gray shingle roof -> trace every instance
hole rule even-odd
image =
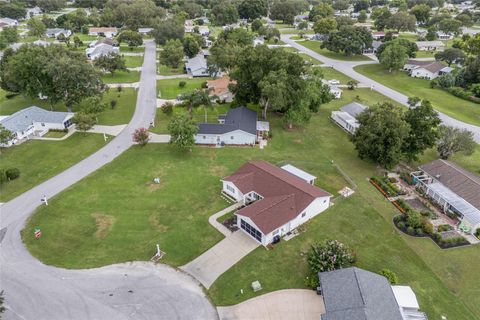
[[[54,123],[63,123],[68,116],[73,115],[73,113],[48,111],[38,107],[34,106],[27,108],[23,109],[0,121],[0,124],[4,126],[7,129],[13,132],[19,132],[24,131],[31,125],[35,122]]]
[[[356,102],[352,102],[352,103],[346,105],[341,108],[340,109],[340,110],[349,114],[353,117],[355,118],[362,112],[369,107],[365,106]]]
[[[374,273],[354,267],[327,272],[319,273],[326,313],[321,316],[321,320],[403,320],[392,289],[386,278]]]
[[[230,132],[237,130],[240,130],[256,135],[256,131],[257,113],[254,111],[245,107],[238,107],[240,108],[230,109],[225,116],[225,124],[199,123],[199,129],[198,134],[222,134]]]

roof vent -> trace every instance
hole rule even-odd
[[[437,178],[435,179],[440,179],[441,177],[440,173],[439,175],[438,173],[435,177]]]

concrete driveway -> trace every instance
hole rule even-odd
[[[259,243],[251,238],[243,232],[239,230],[225,237],[224,239],[191,262],[181,267],[180,268],[190,274],[203,284],[208,289],[216,279],[244,257],[260,245]]]
[[[286,289],[273,292],[253,298],[237,305],[226,307],[218,307],[217,310],[221,320],[289,320],[293,319],[298,320],[319,320],[321,314],[325,313],[325,309],[323,299],[312,290],[294,289]]]

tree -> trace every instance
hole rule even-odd
[[[356,259],[355,255],[351,249],[346,245],[336,240],[326,240],[326,241],[312,245],[307,257],[307,261],[309,265],[312,274],[318,275],[319,272],[326,272],[349,267],[355,263]]]
[[[294,2],[290,0],[284,1],[278,1],[278,0],[273,2],[273,4],[270,9],[270,18],[276,20],[281,20],[287,24],[293,24],[294,18],[297,14],[304,10],[298,10]],[[301,8],[304,9],[306,8]]]
[[[66,6],[66,0],[38,0],[37,3],[38,6],[45,12],[58,11],[62,9]]]
[[[187,108],[188,106],[188,111],[191,117],[193,117],[192,112],[193,112],[193,108],[195,108],[202,105],[206,107],[207,107],[212,105],[210,97],[208,93],[204,90],[197,89],[192,92],[184,94],[180,97],[180,99]]]
[[[361,10],[357,18],[358,22],[362,23],[366,22],[367,18],[368,18],[366,10]]]
[[[358,86],[359,82],[356,80],[352,79],[347,82],[347,86],[349,90],[353,90]]]
[[[438,114],[433,108],[430,102],[424,99],[419,106],[409,109],[405,114],[405,120],[408,124],[410,128],[409,134],[405,137],[403,145],[403,155],[410,161],[419,159],[417,157],[426,150],[435,146],[436,141],[438,138],[438,127],[442,121],[438,118]]]
[[[190,58],[194,57],[195,56],[199,53],[200,49],[200,44],[198,43],[198,39],[194,38],[195,37],[191,35],[187,35],[183,40],[183,48],[185,55],[186,55]],[[199,38],[203,39],[201,36]]]
[[[430,27],[427,29],[427,33],[425,37],[426,40],[431,41],[436,40],[438,38],[437,31],[435,27]]]
[[[141,46],[143,43],[142,35],[139,32],[130,30],[125,30],[117,37],[117,41],[120,43],[125,42],[131,48]]]
[[[462,24],[460,21],[453,19],[442,19],[438,25],[438,29],[446,34],[452,34],[457,35],[461,33],[461,28]]]
[[[325,3],[320,3],[320,4],[312,8],[309,13],[309,20],[311,21],[315,21],[321,18],[325,18],[331,16],[334,12],[333,8],[329,5]]]
[[[359,12],[363,10],[368,10],[370,6],[369,0],[356,0],[354,3],[354,12]]]
[[[461,129],[443,125],[439,127],[439,138],[437,142],[437,150],[439,154],[440,158],[447,160],[448,158],[457,153],[461,153],[467,155],[471,155],[475,150],[476,144],[473,138],[474,134],[466,129]]]
[[[467,14],[460,14],[456,16],[455,19],[456,20],[460,21],[462,26],[470,27],[473,26],[474,23],[471,16]]]
[[[91,114],[83,112],[77,112],[72,119],[72,122],[76,125],[76,129],[85,133],[87,131],[91,129],[96,123],[96,118],[95,114]]]
[[[143,128],[137,128],[132,135],[133,141],[141,146],[145,146],[149,141],[150,140],[150,136],[149,131],[145,128],[141,127]]]
[[[402,68],[408,58],[405,47],[402,46],[396,43],[393,43],[385,48],[381,54],[379,59],[381,64],[384,68],[388,69],[390,74],[394,68],[396,70]]]
[[[380,275],[384,276],[389,281],[390,285],[394,285],[398,284],[398,276],[394,272],[389,269],[385,269],[387,268],[381,270]]]
[[[210,54],[207,58],[207,63],[210,74],[215,75],[220,71],[230,72],[236,65],[238,57],[243,48],[239,45],[227,42],[223,39],[219,41],[216,41],[210,49]]]
[[[407,103],[411,109],[412,108],[417,107],[418,105],[421,101],[422,100],[418,97],[414,96],[410,97],[408,97],[408,99]]]
[[[101,56],[94,60],[94,66],[106,72],[110,73],[112,77],[116,71],[129,71],[126,67],[126,65],[125,58],[117,53],[111,52],[109,53]]]
[[[11,44],[17,42],[19,39],[18,31],[16,27],[6,27],[1,31],[0,36],[1,37],[5,39],[6,43]]]
[[[156,43],[161,45],[165,44],[168,40],[177,39],[183,39],[184,35],[184,23],[180,18],[172,17],[165,20],[163,20],[157,23],[152,31],[152,34],[155,39]]]
[[[322,18],[318,20],[314,23],[313,30],[317,33],[324,35],[337,31],[337,23],[335,19],[331,17],[326,17],[328,18]]]
[[[389,169],[396,165],[402,157],[402,150],[404,143],[404,139],[409,133],[410,129],[408,123],[404,120],[402,108],[387,102],[369,108],[360,114],[357,118],[360,126],[351,137],[360,158],[371,160],[385,168]]]
[[[13,3],[6,3],[2,5],[0,5],[0,16],[2,17],[6,17],[17,20],[25,18],[27,13],[25,8],[24,8],[17,4]]]
[[[375,8],[372,13],[371,17],[374,21],[374,25],[376,29],[380,30],[384,30],[388,23],[388,22],[392,15],[388,8],[387,7],[384,7],[380,8]]]
[[[263,0],[242,0],[238,7],[238,11],[240,18],[244,19],[253,20],[267,15],[268,10],[268,6],[267,1]]]
[[[351,3],[347,0],[337,0],[332,3],[332,7],[333,9],[341,11],[346,10],[349,8],[350,4]]]
[[[177,68],[183,59],[184,55],[183,45],[182,45],[181,41],[177,39],[178,40],[168,40],[164,46],[163,50],[160,54],[161,63],[166,65],[172,68]]]
[[[480,33],[478,33],[473,37],[472,37],[466,41],[465,40],[464,46],[464,50],[468,53],[475,56],[479,56],[480,54]]]
[[[253,32],[257,32],[263,25],[262,20],[257,18],[257,19],[254,20],[251,24],[251,29]]]
[[[174,115],[168,125],[167,129],[171,136],[170,143],[181,149],[191,149],[195,142],[194,136],[198,131],[198,127],[193,121],[190,117],[184,114],[180,114],[178,115]]]
[[[268,41],[271,39],[280,39],[280,32],[277,28],[269,26],[265,27],[266,26],[262,26],[258,31],[258,34],[262,36]]]
[[[368,48],[371,47],[373,39],[371,34],[366,28],[350,26],[344,26],[337,32],[330,33],[327,39],[321,44],[321,48],[325,48],[328,50],[339,53],[340,52],[344,53],[347,56],[357,54],[362,54],[364,48]]]
[[[38,37],[42,37],[44,36],[46,31],[46,27],[44,23],[37,17],[33,17],[27,21],[27,26],[29,30],[29,32],[28,32],[30,36]]]
[[[377,49],[376,55],[379,59],[380,58],[383,52],[388,46],[393,45],[397,45],[402,46],[405,50],[405,52],[409,58],[413,58],[416,57],[416,53],[418,50],[417,44],[406,39],[398,38],[392,40],[384,42],[384,43],[380,45]]]
[[[417,4],[419,5],[415,5],[410,11],[410,15],[411,14],[415,16],[417,21],[423,24],[427,22],[430,17],[431,8],[428,5],[424,4]]]
[[[14,134],[9,130],[4,127],[4,126],[0,124],[0,146],[6,145],[14,138]]]
[[[183,3],[182,7],[183,11],[187,13],[189,18],[192,19],[199,17],[203,15],[203,7],[199,4],[192,1],[187,1]]]
[[[212,21],[214,25],[221,26],[236,23],[238,20],[239,16],[237,8],[234,4],[227,1],[221,1],[216,4],[212,7],[211,14]]]
[[[392,29],[396,30],[397,32],[404,31],[415,31],[416,29],[416,19],[414,15],[411,15],[405,12],[398,12],[394,14],[387,20],[386,27]]]
[[[460,49],[456,48],[448,48],[443,51],[439,52],[435,54],[435,59],[441,61],[445,61],[450,67],[452,63],[458,64],[462,64],[465,60],[466,56],[464,52]]]

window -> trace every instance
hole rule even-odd
[[[323,203],[326,203],[327,200],[324,200]]]
[[[206,136],[204,134],[203,139],[206,139]]]
[[[306,212],[303,212],[301,216],[302,218],[306,216]]]
[[[261,232],[256,229],[242,219],[241,220],[241,227],[244,231],[250,235],[255,239],[260,242],[262,241],[262,236]]]
[[[277,230],[273,232],[273,236],[277,235],[279,232],[279,230]]]
[[[231,140],[235,139],[234,138],[234,136],[231,136]]]
[[[41,127],[42,125],[44,128],[45,124],[46,123],[41,123]]]
[[[231,187],[233,186],[227,185],[226,184],[226,189],[232,193],[235,194],[235,188]]]

